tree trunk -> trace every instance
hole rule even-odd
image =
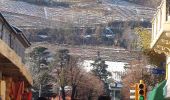
[[[90,90],[88,94],[88,100],[92,100],[92,94],[93,90],[90,89]]]
[[[77,86],[76,85],[72,85],[72,89],[71,100],[72,100],[76,99],[73,97],[75,97],[76,89]]]
[[[64,86],[61,86],[62,96],[62,100],[66,100],[65,97],[65,93]]]

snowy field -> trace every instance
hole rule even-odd
[[[121,75],[124,74],[125,70],[124,66],[126,66],[124,65],[128,63],[122,62],[115,62],[107,61],[105,62],[108,66],[107,70],[112,73],[112,78],[116,81],[121,81]],[[84,68],[88,71],[90,71],[92,68],[91,63],[95,62],[91,60],[84,60],[83,66],[84,64],[85,67]]]

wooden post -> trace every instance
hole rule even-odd
[[[0,96],[2,100],[7,100],[5,99],[6,95],[6,82],[2,80],[0,80]]]
[[[4,100],[11,100],[10,94],[11,92],[11,88],[13,80],[12,77],[5,77],[6,87],[6,99]]]

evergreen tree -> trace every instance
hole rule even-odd
[[[61,67],[58,69],[60,69],[58,73],[58,81],[61,88],[62,100],[66,100],[65,96],[66,97],[65,89],[64,89],[67,84],[67,76],[66,78],[67,72],[66,73],[68,66],[70,58],[69,51],[68,49],[62,49],[58,51],[58,54],[56,60],[57,58],[56,62],[60,64],[59,65],[58,67]]]
[[[92,68],[93,67],[92,71],[95,75],[95,76],[99,77],[102,82],[103,82],[104,86],[105,94],[109,95],[108,85],[107,81],[109,76],[111,76],[111,74],[108,70],[107,72],[108,65],[106,65],[104,60],[102,58],[101,60],[100,53],[101,52],[98,52],[98,56],[97,57],[93,63],[91,63]]]
[[[40,47],[36,47],[28,54],[29,56],[27,60],[27,62],[29,66],[29,70],[33,77],[32,76],[33,80],[33,87],[36,91],[37,90],[33,95],[33,97],[37,98],[36,97],[40,96],[45,94],[43,93],[49,89],[50,88],[45,88],[46,85],[48,85],[50,80],[51,80],[51,76],[49,74],[49,70],[47,61],[46,56],[47,56],[51,53],[49,51],[48,53],[48,48],[43,47],[39,46]],[[46,66],[44,67],[40,66],[42,65]]]

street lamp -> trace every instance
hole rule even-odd
[[[110,89],[113,90],[113,95],[112,95],[114,99],[112,100],[116,100],[116,96],[114,95],[116,95],[116,91],[115,88],[117,87],[117,83],[116,82],[112,82],[114,83],[109,84]]]
[[[106,91],[104,91],[107,96],[110,96],[109,85],[109,83],[107,79],[104,81],[104,90]]]

